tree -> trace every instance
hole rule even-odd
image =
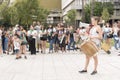
[[[94,2],[94,3],[93,12],[93,16],[97,16],[101,17],[102,15],[103,9],[106,8],[108,9],[109,16],[111,16],[113,13],[114,8],[113,10],[113,4],[110,2],[103,2],[105,3],[99,2]],[[91,15],[90,17],[91,13],[91,5],[93,5],[93,4],[89,3],[91,4],[86,4],[84,8],[85,14],[85,22],[90,23],[90,19]]]
[[[76,14],[76,10],[73,9],[73,10],[68,11],[67,18],[66,20],[69,24],[74,25],[75,25]]]
[[[40,7],[39,4],[38,0],[17,0],[14,5],[8,7],[6,10],[2,11],[2,16],[5,23],[9,23],[13,25],[18,24],[26,25],[27,26],[31,24],[32,24],[33,21],[45,21],[49,13],[47,10]]]
[[[102,14],[102,19],[106,21],[105,22],[109,20],[110,16],[107,8],[104,8]]]

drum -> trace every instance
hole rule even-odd
[[[111,47],[110,45],[104,42],[101,44],[101,48],[106,52],[108,52]]]
[[[84,41],[80,46],[81,51],[85,54],[89,56],[93,56],[97,53],[99,49],[98,48],[95,44],[95,43],[89,40],[88,41]]]

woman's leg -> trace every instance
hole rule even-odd
[[[45,53],[46,47],[46,41],[43,41],[43,53]]]
[[[98,62],[98,58],[97,55],[95,56],[93,56],[94,62],[94,71],[97,71]]]
[[[86,55],[86,58],[84,70],[87,70],[90,60],[90,57]]]
[[[26,45],[23,45],[23,50],[24,58],[27,59],[26,54]]]
[[[43,44],[44,44],[42,39],[41,42],[41,53],[43,53]]]

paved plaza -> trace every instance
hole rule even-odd
[[[93,63],[92,58],[88,69],[88,73],[84,74],[83,74],[78,73],[78,71],[83,69],[85,59],[84,54],[83,54],[78,51],[74,51],[76,52],[71,51],[71,52],[64,53],[58,52],[60,53],[46,54],[28,55],[28,59],[26,61],[24,58],[19,60],[15,60],[15,56],[13,55],[5,55],[2,57],[0,57],[0,80],[120,80],[120,56],[117,56],[118,52],[114,51],[111,52],[113,53],[109,55],[102,51],[99,53],[98,57],[99,59],[98,74],[94,75],[90,75],[93,69]]]

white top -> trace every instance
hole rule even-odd
[[[54,30],[50,28],[47,30],[49,34]]]
[[[56,28],[53,28],[53,32],[56,32]]]
[[[79,34],[85,34],[86,33],[86,29],[80,29]],[[80,35],[80,36],[82,40],[86,40],[87,38],[87,36],[85,35]]]
[[[0,41],[2,38],[2,30],[0,28]]]
[[[97,32],[97,31],[96,27],[92,27],[90,31],[90,35],[91,37],[95,37],[99,35]],[[97,45],[101,44],[100,43],[100,40],[98,39],[92,39],[92,42],[93,40],[96,44]]]
[[[116,27],[115,26],[113,35],[117,35],[119,29]]]
[[[14,43],[14,48],[16,51],[16,49],[20,50],[20,43],[17,41],[12,42]]]
[[[37,35],[37,31],[35,30],[29,30],[28,32],[28,36],[32,36],[30,35],[34,36],[32,37],[36,39]]]
[[[39,30],[38,37],[40,38],[42,35],[42,30]]]
[[[106,28],[108,27],[104,28],[104,32],[109,33],[111,30],[112,32],[112,28]]]
[[[46,28],[45,30],[41,30],[41,37],[43,37],[43,34],[44,36],[47,32]]]

